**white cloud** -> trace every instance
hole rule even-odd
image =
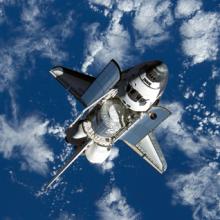
[[[141,4],[137,1],[127,0],[117,0],[117,5],[118,9],[124,12],[129,12],[133,10],[134,10],[137,5],[137,4]]]
[[[42,14],[40,10],[40,5],[37,4],[36,1],[32,0],[34,1],[30,1],[26,3],[24,7],[23,5],[21,16],[21,19],[25,27],[26,31],[28,31],[32,32],[37,30],[41,27],[41,23],[40,18],[42,15]]]
[[[82,70],[83,72],[87,72],[87,68],[93,63],[96,56],[100,51],[103,47],[103,45],[102,41],[98,39],[98,36],[96,36],[98,30],[99,24],[97,23],[95,23],[86,28],[88,29],[85,31],[89,34],[88,36],[86,48],[86,57],[84,62],[82,66]]]
[[[192,90],[189,88],[187,88],[185,93],[184,96],[187,100],[188,99],[191,97],[194,97],[196,93],[196,92]]]
[[[110,26],[105,35],[102,42],[103,42],[103,47],[98,54],[97,58],[98,62],[103,63],[105,63],[109,61],[113,58],[117,60],[120,63],[126,63],[127,60],[128,62],[128,57],[130,41],[130,37],[127,31],[116,21]]]
[[[89,0],[90,4],[96,4],[94,5],[104,6],[110,8],[111,8],[113,1],[111,0]]]
[[[212,69],[212,73],[211,78],[213,79],[220,75],[219,72],[220,74],[220,69],[216,68],[218,67],[213,66]]]
[[[177,3],[177,5],[175,11],[175,16],[178,18],[187,17],[191,15],[197,11],[202,7],[202,2],[199,0],[179,0]]]
[[[90,0],[89,2],[90,6],[93,10],[101,12],[105,14],[107,9],[108,13],[107,14],[111,13],[113,11],[110,9],[116,8],[114,9],[119,10],[123,12],[129,12],[134,10],[138,7],[139,7],[142,1],[142,0],[133,1],[131,0],[97,0]],[[104,6],[105,8],[105,9],[104,11],[97,8],[97,6]]]
[[[137,217],[140,217],[138,213],[135,212],[133,208],[130,207],[127,203],[126,198],[122,196],[120,189],[113,187],[110,191],[105,194],[97,203],[99,217],[104,220],[111,220],[115,219],[120,220],[129,220],[127,219],[134,220],[139,218]]]
[[[201,153],[205,151],[212,151],[214,152],[218,150],[216,149],[220,149],[220,139],[217,137],[209,135],[210,136],[205,136],[192,131],[196,130],[184,123],[183,122],[183,118],[184,110],[181,104],[175,102],[170,104],[165,105],[172,113],[170,117],[163,122],[160,126],[158,130],[158,134],[162,133],[166,135],[166,140],[169,145],[177,147],[183,152],[190,158],[199,158]]]
[[[0,52],[1,56],[0,69],[1,69],[0,74],[0,92],[1,92],[7,88],[9,88],[8,87],[10,83],[14,79],[16,70],[14,66],[13,65],[13,58],[8,54]]]
[[[164,1],[160,0],[151,0],[147,1],[141,0],[137,1],[125,0],[116,0],[114,1],[109,1],[107,5],[108,9],[103,10],[95,7],[95,11],[101,12],[105,17],[107,14],[110,19],[109,25],[105,31],[100,31],[97,23],[90,25],[86,30],[88,38],[87,40],[85,56],[85,60],[82,66],[82,71],[86,72],[88,68],[94,61],[99,65],[105,64],[114,57],[122,66],[130,61],[132,57],[131,52],[131,48],[135,48],[145,52],[147,46],[153,46],[169,38],[169,34],[167,30],[172,24],[173,18],[171,12],[171,2],[168,0]],[[128,32],[123,23],[122,19],[125,14],[131,17],[134,30]],[[131,45],[131,34],[135,34],[134,41],[135,39],[135,46]],[[92,1],[96,5],[100,6],[99,1]],[[89,5],[91,6],[91,0]]]
[[[82,70],[83,72],[87,72],[87,68],[93,63],[96,56],[100,51],[100,49],[101,51],[103,47],[103,43],[101,41],[97,40],[95,41],[94,41],[92,45],[89,47],[88,52],[88,53],[82,66]]]
[[[163,1],[159,0],[150,0],[148,1],[142,1],[141,5],[139,6],[135,12],[135,16],[134,18],[133,25],[136,30],[138,34],[136,38],[136,46],[143,51],[146,49],[146,46],[152,46],[158,44],[163,41],[169,38],[169,34],[167,30],[172,24],[173,20],[171,12],[171,2],[167,0]]]
[[[215,162],[205,164],[200,168],[187,174],[178,174],[171,177],[168,184],[175,192],[174,199],[175,203],[178,203],[191,206],[193,211],[193,220],[199,220],[203,219],[206,220],[215,220],[220,219],[220,175],[219,164]]]
[[[57,220],[72,220],[76,219],[76,215],[74,214],[70,214],[66,212],[62,212],[61,214],[60,212],[59,218],[58,216]]]
[[[119,156],[119,152],[118,148],[114,147],[111,149],[111,152],[109,157],[108,157],[106,161],[105,161],[100,165],[102,169],[103,173],[104,172],[112,170],[113,166],[114,168],[114,164],[113,160],[114,160]]]
[[[5,20],[5,13],[3,8],[0,8],[0,26]]]
[[[79,112],[78,112],[77,108],[77,104],[76,100],[73,96],[68,94],[67,99],[72,108],[72,110],[71,114],[73,118],[76,118]]]
[[[212,135],[208,131],[208,136],[203,134],[204,130],[200,133],[194,128],[188,125],[183,122],[184,108],[178,103],[164,105],[173,113],[167,120],[162,123],[158,132],[166,134],[165,140],[170,146],[174,146],[178,148],[187,155],[189,159],[186,161],[191,165],[188,169],[188,173],[184,174],[178,173],[170,175],[168,179],[168,184],[174,191],[173,196],[175,203],[191,206],[193,213],[193,219],[197,220],[201,219],[214,220],[218,219],[220,211],[219,200],[220,202],[220,194],[219,187],[220,189],[219,163],[215,162],[219,158],[220,146],[220,139],[217,135]],[[212,117],[208,111],[205,116],[209,115],[209,117],[201,118],[200,122],[205,124],[208,122],[208,118]],[[192,106],[196,106],[196,102],[195,104]]]
[[[86,72],[88,68],[95,60],[97,64],[106,65],[112,58],[116,59],[120,64],[126,63],[130,58],[129,54],[130,36],[129,34],[120,23],[122,15],[121,11],[116,10],[113,14],[112,19],[106,31],[101,33],[99,30],[99,24],[95,23],[89,26],[86,31],[88,34],[87,44],[86,47],[85,60],[82,66],[82,72]]]
[[[45,35],[37,39],[32,38],[25,38],[15,39],[13,44],[9,44],[4,47],[0,52],[0,56],[2,57],[2,61],[0,65],[2,71],[0,73],[0,91],[2,91],[7,88],[9,88],[14,81],[18,76],[20,68],[25,64],[28,59],[32,59],[34,53],[39,52],[40,56],[46,57],[52,60],[58,60],[66,58],[66,54],[59,50],[56,46],[56,41],[55,39]],[[16,60],[16,64],[11,61]],[[29,70],[25,71],[28,73]]]
[[[5,22],[6,24],[7,20],[7,17],[5,12],[7,7],[15,4],[16,3],[15,0],[0,0],[0,25]]]
[[[216,86],[216,106],[218,109],[219,111],[220,109],[220,84]]]
[[[0,66],[1,70],[0,75],[0,92],[9,87],[15,80],[18,76],[19,72],[26,62],[31,60],[33,65],[35,63],[37,55],[50,59],[53,62],[59,62],[67,58],[67,53],[62,51],[60,47],[61,43],[71,36],[73,34],[73,30],[75,23],[73,19],[75,14],[71,11],[60,21],[54,26],[45,28],[45,23],[46,18],[45,7],[44,7],[47,3],[39,1],[30,1],[27,3],[22,3],[18,6],[21,7],[21,12],[20,16],[21,24],[15,30],[11,30],[14,36],[12,42],[10,39],[4,42],[4,46],[2,47],[0,52],[1,60]],[[29,69],[24,72],[30,72],[33,67],[32,64]],[[16,63],[12,62],[16,59]]]
[[[48,162],[53,161],[53,152],[50,150],[45,141],[44,136],[47,133],[48,121],[43,121],[34,116],[28,117],[18,124],[7,122],[4,116],[0,115],[0,153],[7,159],[11,158],[18,157],[18,159],[21,163],[21,168],[36,172],[42,174],[46,174],[48,170]]]
[[[196,64],[208,60],[216,60],[219,49],[220,22],[220,15],[216,13],[212,13],[198,12],[196,15],[187,21],[186,20],[180,28],[180,32],[183,38],[182,47],[183,52],[192,59],[192,64]]]
[[[58,124],[56,124],[56,125],[48,127],[47,133],[51,135],[55,135],[53,136],[57,137],[61,139],[64,139],[65,135],[65,131],[64,127]]]
[[[16,1],[14,0],[0,0],[0,3],[5,6],[6,5],[11,5],[16,3]]]

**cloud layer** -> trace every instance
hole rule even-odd
[[[113,162],[119,155],[119,149],[115,147],[112,147],[111,152],[109,156],[106,161],[104,161],[101,165],[102,171],[104,172],[112,170],[114,166],[114,162]]]
[[[199,0],[179,0],[177,3],[177,5],[175,11],[175,16],[178,18],[184,18],[190,16],[197,11],[202,7],[202,2]]]
[[[28,74],[34,66],[36,59],[38,55],[42,57],[46,58],[53,62],[59,62],[63,60],[68,57],[68,54],[62,50],[61,43],[70,37],[73,33],[73,29],[75,21],[73,19],[74,14],[71,10],[60,23],[59,21],[56,25],[50,27],[46,27],[45,22],[45,18],[47,18],[47,14],[45,8],[51,3],[47,1],[39,1],[31,0],[33,1],[23,2],[18,4],[17,7],[21,9],[21,13],[18,19],[20,23],[16,29],[10,29],[10,35],[14,36],[13,40],[7,39],[4,40],[4,46],[0,52],[1,59],[0,68],[0,92],[11,87],[15,80],[19,77],[20,71],[27,63],[31,61],[32,65],[24,72]],[[14,23],[10,19],[10,17],[7,17],[8,23]]]
[[[86,55],[85,60],[82,66],[82,72],[86,72],[88,68],[95,60],[97,64],[106,65],[110,60],[114,58],[120,63],[126,63],[129,59],[129,55],[130,36],[129,34],[120,23],[119,24],[122,15],[120,11],[116,11],[113,15],[112,21],[106,31],[101,33],[99,29],[99,24],[95,23],[89,26],[86,30],[88,37],[86,47]]]
[[[136,37],[136,46],[142,50],[140,51],[145,51],[146,47],[149,46],[157,45],[168,38],[170,33],[166,30],[173,24],[173,20],[171,10],[171,2],[167,0],[166,1],[156,0],[151,0],[149,1],[143,1],[135,12],[135,16],[133,22],[134,28],[137,32],[138,34]]]
[[[44,135],[47,133],[48,121],[43,121],[38,118],[34,116],[31,116],[25,119],[18,124],[8,122],[5,117],[1,115],[0,118],[0,152],[6,159],[13,158],[17,158],[21,165],[21,169],[25,170],[34,171],[38,173],[43,175],[47,173],[48,169],[48,162],[53,161],[53,153],[46,143]]]
[[[122,196],[120,189],[116,188],[118,187],[113,187],[97,202],[98,212],[100,219],[107,220],[117,219],[118,220],[126,220],[128,219],[133,220],[137,220],[140,215],[134,211],[134,209],[130,207],[127,203],[126,199]]]
[[[171,188],[175,189],[174,200],[177,203],[181,202],[184,205],[191,205],[193,212],[193,219],[198,220],[204,219],[205,220],[216,220],[220,219],[220,173],[219,164],[215,162],[210,163],[205,163],[202,167],[191,172],[186,174],[173,175],[168,184]]]
[[[192,64],[197,64],[207,60],[216,60],[219,49],[220,24],[220,16],[218,13],[210,12],[205,12],[199,11],[195,16],[188,20],[183,22],[183,24],[180,28],[180,33],[183,39],[182,45],[182,49],[185,55],[189,56],[192,60]]]
[[[184,123],[183,118],[184,110],[181,104],[177,103],[173,103],[165,106],[172,111],[172,115],[162,124],[160,132],[167,132],[166,141],[169,145],[181,150],[188,158],[185,162],[189,165],[186,173],[170,173],[168,180],[168,186],[172,188],[174,192],[173,195],[173,200],[175,203],[179,203],[183,205],[187,205],[191,207],[193,211],[193,219],[197,220],[201,219],[214,220],[218,219],[220,211],[219,203],[220,199],[220,169],[218,161],[220,149],[220,140],[218,136],[214,135],[207,136],[197,132]]]
[[[168,104],[166,106],[172,113],[172,115],[166,120],[161,124],[158,134],[160,132],[165,134],[167,143],[171,146],[174,146],[181,150],[184,153],[190,158],[199,158],[201,154],[205,151],[212,151],[216,152],[220,147],[220,139],[214,135],[212,136],[208,136],[195,133],[197,132],[192,133],[192,127],[186,125],[183,121],[184,108],[181,104],[177,102],[172,102],[174,103]]]
[[[94,23],[85,29],[88,37],[87,40],[85,54],[85,60],[82,66],[82,71],[86,72],[89,66],[94,62],[101,64],[107,63],[113,58],[117,60],[122,66],[129,62],[133,58],[132,55],[133,51],[144,52],[150,47],[157,45],[165,40],[169,39],[169,33],[167,30],[173,23],[173,19],[171,11],[171,2],[167,0],[163,1],[159,0],[155,1],[152,0],[148,1],[132,1],[128,0],[118,1],[106,1],[102,2],[98,0],[92,0],[90,3],[90,7],[96,12],[103,13],[104,17],[108,16],[110,18],[108,27],[104,31],[100,29],[100,25],[98,23]],[[127,25],[123,23],[123,19],[126,15],[130,19],[131,27],[131,31],[127,32],[128,28]],[[131,41],[132,38],[135,42]]]

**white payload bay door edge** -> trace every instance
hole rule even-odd
[[[161,173],[163,173],[167,168],[167,164],[164,157],[162,152],[156,139],[152,132],[150,134],[145,137],[136,145],[134,145],[130,143],[125,140],[123,140],[126,144],[138,154],[151,165],[158,171]]]
[[[128,130],[122,134],[122,136],[118,138],[122,140],[144,159],[149,163],[157,170],[161,173],[162,173],[166,170],[167,166],[166,162],[163,155],[158,143],[152,132],[153,130],[171,114],[170,111],[163,107],[159,106],[153,106],[149,111],[137,120],[134,124],[130,126]],[[149,115],[150,112],[156,114],[156,118],[151,119]]]
[[[145,137],[151,132],[155,129],[171,114],[170,111],[163,107],[159,106],[154,106],[152,107],[151,107],[148,113],[143,114],[140,118],[129,127],[118,139],[120,139],[127,142],[133,144],[131,145],[136,145]],[[151,118],[149,115],[149,112],[151,112],[155,114],[156,114],[156,118],[152,119]]]
[[[81,98],[84,103],[88,106],[90,105],[103,96],[113,88],[119,80],[120,78],[120,70],[118,64],[113,60],[111,60],[111,61],[103,70],[98,76],[96,79],[86,91]]]

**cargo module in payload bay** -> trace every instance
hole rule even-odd
[[[155,61],[145,62],[121,72],[119,65],[112,59],[103,70],[96,78],[61,66],[57,66],[51,69],[50,73],[74,96],[83,104],[84,108],[81,113],[71,125],[67,128],[65,141],[75,146],[75,151],[71,158],[58,170],[56,174],[46,187],[47,190],[69,166],[81,155],[85,155],[88,160],[92,163],[102,163],[107,159],[110,154],[112,146],[120,139],[162,174],[167,168],[166,162],[153,133],[154,129],[171,114],[167,109],[158,105],[161,96],[166,86],[168,79],[168,68],[162,61]]]

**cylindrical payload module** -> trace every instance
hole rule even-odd
[[[90,161],[92,163],[96,163],[100,164],[104,162],[110,154],[111,149],[107,147],[101,146],[95,143],[94,143],[90,145],[85,152],[85,155],[89,162]]]
[[[94,116],[91,121],[92,121],[92,127],[96,134],[97,134],[104,137],[111,137],[123,127],[125,123],[125,109],[123,105],[120,100],[114,99],[110,100],[108,100],[102,105],[100,109]]]

